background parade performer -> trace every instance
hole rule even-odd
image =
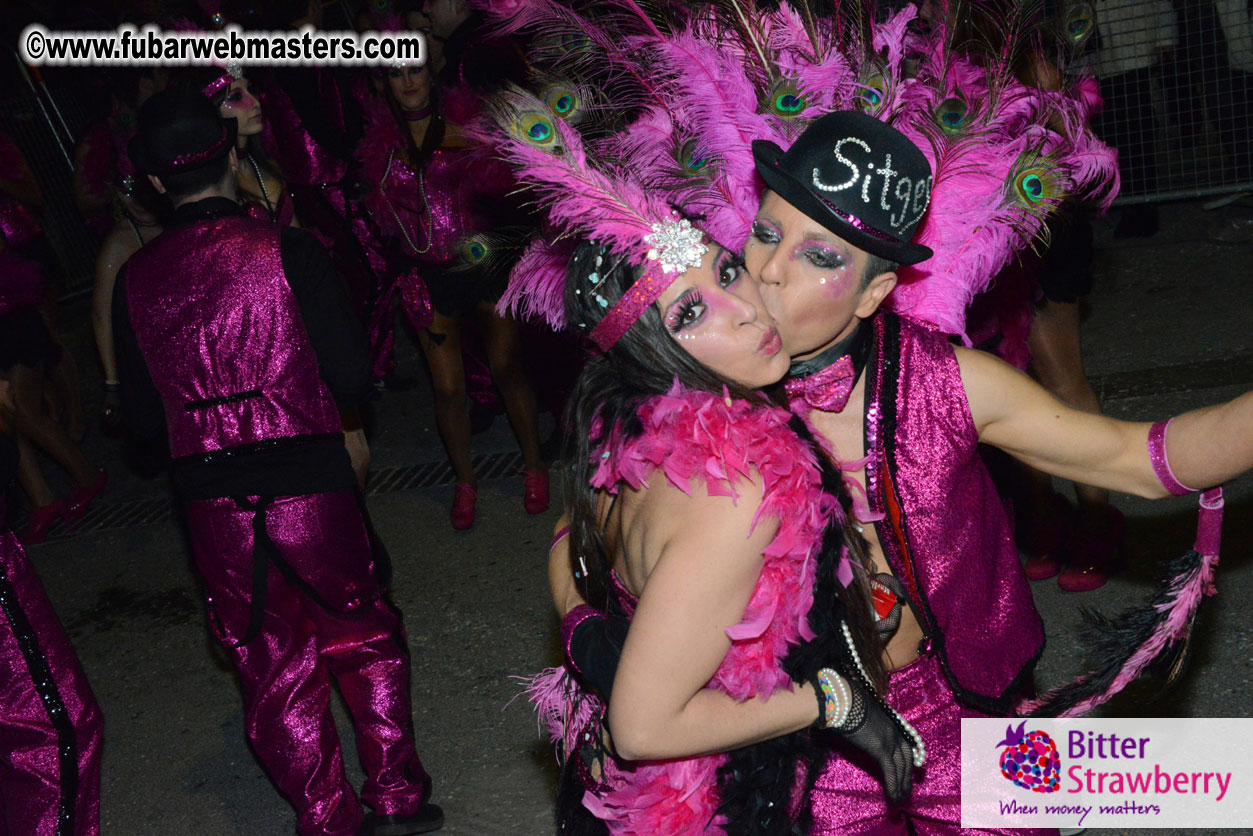
[[[170,439],[175,489],[184,505],[196,567],[206,586],[210,625],[242,679],[246,733],[266,772],[296,808],[299,834],[423,833],[442,826],[442,811],[428,801],[432,785],[415,752],[410,706],[408,650],[399,614],[385,598],[386,557],[370,532],[345,448],[339,409],[358,405],[371,389],[363,338],[327,255],[307,233],[249,218],[235,199],[235,121],[224,121],[200,92],[176,91],[155,95],[140,112],[140,132],[131,149],[136,165],[175,205],[175,219],[161,236],[131,257],[116,282],[113,320],[129,423],[140,433],[159,428],[163,411]],[[362,808],[345,775],[340,744],[329,707],[332,675],[349,706],[366,781],[361,797],[373,810],[362,829]]]

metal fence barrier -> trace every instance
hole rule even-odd
[[[85,108],[68,87],[67,80],[56,87],[48,85],[45,93],[34,76],[31,87],[18,75],[17,90],[6,90],[11,94],[0,100],[0,127],[17,145],[38,182],[45,200],[40,219],[47,240],[59,263],[45,266],[61,279],[60,292],[63,298],[82,294],[90,291],[99,241],[87,228],[74,203],[72,192],[74,139],[82,136],[88,126]]]
[[[1253,29],[1249,0],[1098,0],[1093,4],[1097,28],[1087,66],[1098,77],[1105,106],[1093,123],[1098,135],[1119,149],[1123,188],[1118,203],[1138,203],[1239,191],[1253,186],[1253,153],[1249,104],[1253,94]]]

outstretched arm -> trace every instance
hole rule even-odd
[[[1169,495],[1153,471],[1148,450],[1149,423],[1129,422],[1077,410],[1060,402],[1029,377],[985,352],[957,348],[957,359],[980,441],[996,446],[1034,467],[1059,477],[1149,498],[1160,498]],[[1253,392],[1232,401],[1182,414],[1172,422],[1166,441],[1171,465],[1180,482],[1197,489],[1212,487],[1253,468]]]
[[[772,539],[778,523],[763,518],[754,531],[752,521],[762,497],[759,485],[743,485],[737,505],[729,497],[708,495],[701,484],[694,484],[692,497],[669,485],[653,485],[644,513],[650,513],[650,545],[657,544],[659,557],[649,572],[625,643],[610,702],[609,725],[618,752],[630,760],[693,756],[724,751],[805,728],[818,718],[818,701],[811,685],[774,693],[768,701],[754,698],[740,703],[721,692],[704,688],[731,646],[725,630],[740,622],[761,572],[763,552]]]

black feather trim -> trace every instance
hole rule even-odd
[[[1150,600],[1111,619],[1086,607],[1082,612],[1084,623],[1080,639],[1088,648],[1095,667],[1088,674],[1051,692],[1041,701],[1033,705],[1027,716],[1065,716],[1086,701],[1112,697],[1115,681],[1135,656],[1165,626],[1175,607],[1189,603],[1180,601],[1181,588],[1189,583],[1203,568],[1205,558],[1196,551],[1191,551],[1169,563],[1154,595]],[[1173,682],[1183,667],[1189,643],[1187,637],[1191,631],[1190,623],[1184,635],[1167,644],[1152,661],[1143,666],[1150,674],[1165,669],[1169,672],[1166,684]]]

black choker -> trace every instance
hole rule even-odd
[[[788,376],[792,378],[801,378],[811,375],[828,367],[847,354],[850,358],[856,374],[855,378],[859,377],[867,362],[872,342],[871,338],[873,329],[860,320],[853,333],[829,348],[812,357],[794,363],[789,367]]]
[[[429,117],[433,111],[429,104],[427,106],[419,110],[414,111],[408,110],[403,111],[404,118],[410,122],[420,121]]]

